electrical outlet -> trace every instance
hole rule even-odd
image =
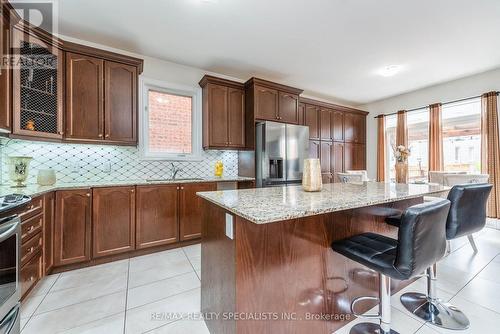
[[[225,217],[226,222],[225,233],[228,238],[232,239],[234,238],[233,227],[233,215],[226,213]]]
[[[107,162],[102,165],[102,171],[109,174],[110,172],[111,174],[111,163],[109,162]]]

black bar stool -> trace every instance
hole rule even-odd
[[[450,210],[447,218],[446,227],[446,237],[448,241],[463,236],[469,236],[485,227],[486,221],[486,207],[488,198],[492,188],[491,184],[466,184],[453,186],[448,195],[448,199],[451,203]],[[427,295],[413,292],[406,293],[401,296],[401,301],[405,308],[420,318],[437,326],[444,328],[456,330],[467,329],[470,323],[465,314],[451,304],[442,302],[437,296],[436,291],[436,275],[435,266],[431,266],[426,270],[427,282]],[[397,217],[392,217],[388,223],[397,226],[399,223]]]
[[[369,299],[379,299],[379,314],[372,316],[363,316],[379,318],[379,324],[367,323],[360,323],[351,328],[350,334],[372,333],[383,334],[398,334],[391,327],[390,279],[405,280],[418,276],[422,272],[444,256],[446,249],[446,241],[445,226],[450,204],[449,200],[441,200],[412,206],[403,212],[397,240],[385,236],[372,233],[365,233],[334,242],[332,246],[333,250],[354,261],[358,262],[379,273],[379,298],[373,297],[358,297],[351,302],[351,312],[358,317],[363,317],[354,311],[355,304],[359,301]]]

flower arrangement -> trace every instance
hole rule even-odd
[[[411,154],[411,150],[403,145],[398,145],[400,146],[394,146],[392,147],[393,151],[393,153],[397,162],[401,163],[405,163],[410,155]]]

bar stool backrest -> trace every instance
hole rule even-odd
[[[395,269],[399,271],[403,276],[410,278],[420,274],[444,256],[446,249],[446,221],[450,206],[450,200],[443,199],[416,205],[410,207],[405,210],[402,215],[398,235],[398,244],[396,258],[394,264]]]
[[[484,183],[482,184],[465,184],[453,186],[448,195],[451,205],[446,225],[446,235],[448,240],[454,239],[462,236],[469,235],[482,229],[486,223],[486,210],[488,198],[492,188],[491,184]]]

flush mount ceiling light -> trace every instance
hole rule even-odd
[[[393,76],[400,72],[402,70],[402,66],[400,65],[388,65],[378,70],[377,73],[382,76],[387,77]]]

